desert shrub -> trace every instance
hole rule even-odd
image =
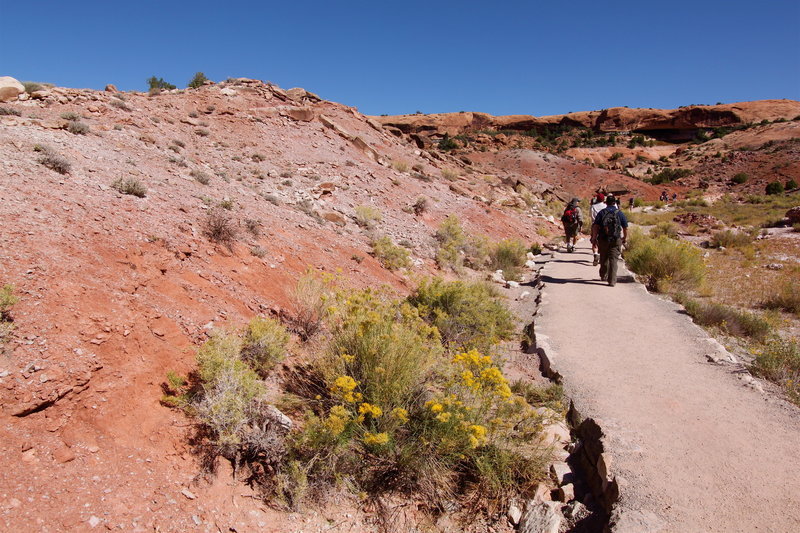
[[[420,196],[416,199],[414,203],[411,207],[415,215],[419,216],[427,210],[428,206],[428,198]]]
[[[490,254],[491,266],[492,270],[502,270],[504,279],[509,280],[517,280],[521,275],[521,268],[525,263],[527,259],[527,249],[523,243],[514,239],[505,239],[495,244]]]
[[[504,375],[492,359],[473,350],[444,359],[437,328],[427,325],[406,302],[389,300],[371,291],[348,294],[334,321],[331,346],[311,368],[318,386],[306,395],[312,407],[302,431],[297,432],[291,446],[290,459],[308,465],[308,481],[327,486],[343,479],[367,493],[410,492],[430,501],[432,508],[467,492],[484,504],[488,500],[504,505],[510,497],[544,476],[544,454],[537,440],[540,418],[522,397],[513,394]]]
[[[468,239],[467,235],[464,231],[457,216],[453,215],[449,215],[440,225],[435,235],[436,240],[439,244],[436,254],[436,261],[438,266],[443,269],[449,268],[457,272],[461,270],[464,260],[464,256],[463,251]]]
[[[611,161],[615,161],[622,158],[623,156],[623,154],[619,152],[613,152],[609,159]]]
[[[133,109],[121,98],[117,97],[110,100],[109,104],[114,107],[115,107],[124,111],[130,111]]]
[[[30,94],[34,92],[43,90],[45,87],[41,83],[28,81],[23,81],[22,84],[25,89],[26,93]]]
[[[306,198],[299,201],[295,205],[298,210],[317,221],[319,223],[324,225],[325,221],[315,208],[312,200]]]
[[[181,140],[177,139],[173,139],[172,144],[173,144],[181,148],[184,148],[186,143]]]
[[[782,194],[784,191],[784,186],[780,182],[774,181],[769,183],[766,187],[765,191],[767,195],[771,195]]]
[[[749,178],[749,174],[742,172],[735,174],[732,179],[732,182],[736,184],[743,184],[747,182]]]
[[[678,239],[678,227],[676,224],[667,221],[656,224],[650,231],[650,236],[655,238],[662,235],[673,239]]]
[[[10,310],[18,301],[18,297],[14,296],[14,286],[10,284],[5,284],[0,291],[0,321],[11,321]]]
[[[15,109],[7,107],[0,106],[0,116],[21,116],[21,112]]]
[[[408,298],[409,303],[418,309],[420,316],[438,329],[446,346],[452,349],[461,350],[477,349],[485,353],[497,342],[509,339],[514,329],[513,316],[501,300],[496,290],[486,283],[459,281],[447,282],[439,278],[435,278],[422,281],[415,291]]]
[[[397,270],[401,268],[409,268],[411,264],[409,253],[405,248],[394,244],[388,236],[382,236],[372,241],[372,253],[385,267],[391,270]]]
[[[228,214],[218,208],[213,208],[208,211],[203,226],[203,232],[206,237],[213,242],[226,245],[230,249],[237,236],[236,226]]]
[[[263,193],[261,196],[266,200],[272,204],[276,206],[280,205],[280,199],[275,195],[271,193]]]
[[[261,232],[261,224],[259,220],[247,218],[243,221],[245,227],[249,233],[255,237],[259,236]]]
[[[800,223],[796,223],[792,225],[792,228],[794,232],[800,232]]]
[[[71,168],[71,163],[65,158],[56,152],[51,148],[47,146],[37,144],[33,149],[41,154],[38,159],[38,162],[44,166],[61,174],[66,174],[70,172]]]
[[[710,246],[717,248],[723,247],[726,248],[743,248],[751,245],[754,241],[754,237],[752,234],[739,231],[728,230],[716,232],[712,237],[710,241]]]
[[[703,281],[705,274],[705,267],[700,250],[690,244],[679,242],[664,236],[653,239],[629,233],[628,248],[625,258],[628,267],[634,272],[644,277],[646,284],[651,290],[664,291],[669,288],[686,289],[698,286]]]
[[[199,183],[207,186],[210,182],[210,176],[205,172],[195,169],[190,172],[190,176],[191,176]]]
[[[197,128],[199,129],[195,130],[195,134],[202,137],[205,137],[210,135],[210,131],[208,129],[202,128]]]
[[[145,197],[147,192],[146,186],[137,178],[133,177],[129,177],[127,178],[119,178],[111,184],[111,187],[115,189],[122,194],[131,195],[141,198]]]
[[[264,258],[268,253],[266,249],[260,246],[256,245],[256,246],[251,247],[250,251],[251,255],[252,255],[259,258]]]
[[[459,173],[456,170],[448,168],[443,168],[441,171],[441,176],[445,179],[449,181],[454,181],[459,177]]]
[[[800,281],[792,278],[787,278],[770,286],[767,290],[767,295],[761,303],[761,307],[769,309],[777,309],[800,315]]]
[[[407,162],[400,160],[395,160],[397,161],[392,161],[391,167],[396,170],[399,172],[407,172],[409,167]]]
[[[289,340],[289,334],[279,321],[269,318],[257,317],[250,321],[245,331],[241,351],[241,357],[254,370],[264,378],[274,366],[282,360],[286,352],[286,347]]]
[[[643,180],[649,183],[656,185],[672,182],[678,179],[692,174],[692,170],[680,168],[666,168],[651,176],[653,177]]]
[[[206,81],[209,81],[207,77],[201,72],[197,72],[189,82],[186,87],[196,89],[204,85]]]
[[[782,386],[786,392],[790,400],[796,404],[800,405],[800,348],[796,341],[788,340],[774,339],[769,342],[757,353],[751,368],[756,374],[764,377]]]
[[[542,248],[541,244],[537,243],[535,243],[530,246],[528,251],[534,255],[538,255],[542,253]]]
[[[332,278],[328,276],[320,276],[309,270],[300,277],[290,295],[290,300],[293,317],[291,321],[294,330],[304,341],[309,340],[322,328],[324,320],[329,313],[333,297]]]
[[[357,224],[362,227],[369,229],[375,227],[376,224],[381,221],[382,217],[381,213],[376,207],[364,205],[355,206],[355,219]]]
[[[742,337],[748,337],[763,341],[767,338],[771,330],[769,323],[757,315],[751,312],[739,310],[729,306],[712,302],[705,303],[683,297],[678,299],[695,322],[700,325],[718,327],[729,334]]]
[[[788,190],[792,190],[798,188],[798,183],[793,179],[789,179],[784,185],[784,189],[788,191]]]
[[[528,381],[522,380],[517,380],[511,384],[511,391],[521,396],[532,406],[539,407],[546,407],[560,414],[565,415],[569,405],[562,385],[557,383],[552,383],[546,386],[538,386]]]
[[[149,90],[155,90],[153,89],[162,90],[169,90],[176,89],[176,86],[172,84],[167,82],[162,78],[156,78],[154,75],[147,80]]]
[[[459,147],[459,144],[454,140],[446,133],[445,134],[438,144],[438,148],[443,151],[450,151]]]
[[[70,121],[77,121],[81,119],[81,115],[75,112],[71,111],[67,112],[64,112],[60,114],[60,118]]]

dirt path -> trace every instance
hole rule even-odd
[[[708,362],[706,355],[725,351],[671,302],[647,293],[623,268],[616,288],[600,282],[587,242],[581,242],[574,254],[557,253],[541,272],[545,285],[536,331],[537,345],[545,350],[582,416],[594,418],[603,429],[605,444],[612,457],[611,474],[617,476],[621,495],[612,518],[615,531],[637,533],[651,532],[750,531],[781,532],[800,531],[800,410],[744,384],[735,364],[719,365]]]

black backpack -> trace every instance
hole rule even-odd
[[[603,235],[607,241],[611,241],[619,239],[621,236],[621,223],[618,215],[619,209],[607,210],[603,215],[601,222],[601,226]]]

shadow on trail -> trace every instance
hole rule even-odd
[[[547,275],[543,275],[540,280],[545,283],[562,284],[570,283],[594,285],[607,285],[607,282],[596,279],[570,278],[558,278]],[[617,277],[617,283],[633,283],[634,281],[633,276],[627,275],[622,275]]]

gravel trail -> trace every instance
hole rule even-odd
[[[597,268],[591,266],[591,250],[584,240],[573,253],[557,253],[541,272],[545,287],[536,328],[537,345],[545,350],[582,416],[594,418],[604,430],[606,447],[612,457],[611,473],[620,483],[620,498],[613,516],[614,531],[629,533],[662,532],[732,532],[737,531],[800,532],[800,409],[751,387],[741,378],[741,365],[710,363],[706,355],[725,356],[726,352],[671,302],[646,292],[621,265],[619,283],[613,288],[599,281]]]

